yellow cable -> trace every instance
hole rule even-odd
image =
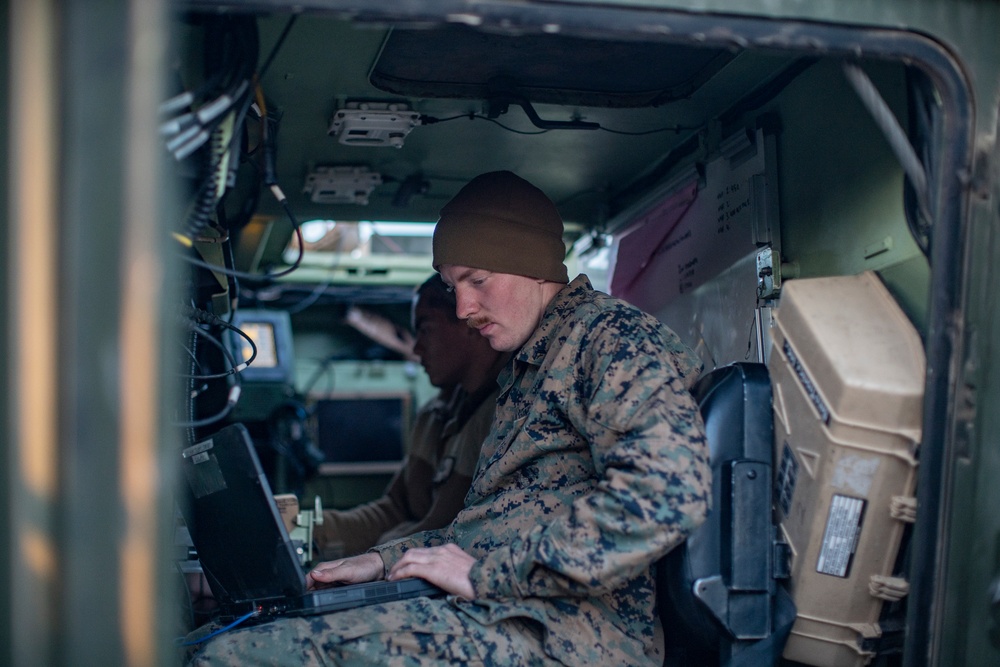
[[[193,243],[191,239],[184,235],[177,232],[171,232],[172,236],[179,242],[183,245],[188,248],[193,247]]]

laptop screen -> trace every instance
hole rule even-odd
[[[182,465],[187,482],[187,499],[182,498],[182,510],[203,568],[217,599],[225,604],[261,599],[301,595],[305,590],[305,579],[294,548],[279,514],[266,478],[262,471],[250,436],[243,424],[234,424],[224,428],[211,437],[182,451]]]

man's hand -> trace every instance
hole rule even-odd
[[[310,590],[329,587],[336,584],[359,583],[383,579],[384,566],[381,556],[376,553],[366,553],[358,556],[321,563],[315,567],[306,575],[307,587]]]
[[[409,577],[422,578],[436,585],[449,593],[471,600],[475,595],[469,575],[475,559],[455,544],[447,544],[443,546],[428,548],[415,548],[408,550],[392,568],[386,578],[393,580]]]

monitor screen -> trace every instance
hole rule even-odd
[[[325,455],[325,463],[385,462],[399,462],[404,456],[410,425],[410,410],[411,402],[409,393],[383,395],[350,395],[321,398],[314,406],[315,423],[317,443]]]
[[[251,338],[256,348],[257,354],[252,366],[256,368],[275,368],[278,364],[278,356],[277,352],[274,327],[271,322],[255,321],[243,321],[239,328]],[[249,341],[240,337],[240,355],[239,360],[245,362],[251,358],[253,351]]]
[[[252,363],[240,373],[243,382],[263,382],[289,384],[294,384],[294,363],[291,320],[289,314],[284,311],[257,309],[242,309],[234,314],[232,324],[253,341],[258,353]],[[238,361],[244,362],[250,359],[252,352],[250,344],[245,337],[234,331],[228,331],[226,338],[230,351]]]

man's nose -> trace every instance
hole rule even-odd
[[[456,316],[461,320],[466,320],[477,312],[478,307],[474,300],[469,296],[468,291],[460,287],[455,287],[456,307]]]

